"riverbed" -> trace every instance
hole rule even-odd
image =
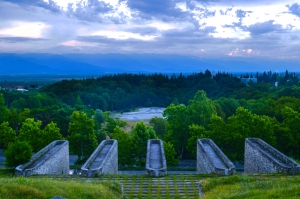
[[[150,107],[146,108],[140,108],[136,111],[119,113],[111,113],[111,117],[118,118],[128,121],[134,121],[149,120],[154,117],[163,117],[162,114],[165,109],[166,108],[158,107]]]

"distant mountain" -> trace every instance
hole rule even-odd
[[[205,59],[196,57],[176,55],[141,54],[62,54],[64,55],[29,53],[27,54],[0,54],[0,74],[39,74],[86,75],[98,75],[120,73],[178,73],[184,73],[203,72],[207,69],[213,72],[223,71],[233,73],[250,73],[267,71],[280,72],[287,70],[291,72],[300,72],[300,61],[284,60],[271,60],[261,59],[239,58],[231,58]]]

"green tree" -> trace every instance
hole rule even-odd
[[[236,110],[240,105],[238,101],[232,98],[225,98],[223,97],[215,101],[219,104],[226,115],[226,119],[227,118],[235,114]]]
[[[95,128],[97,129],[101,129],[102,127],[102,123],[106,122],[105,121],[106,116],[105,115],[102,110],[98,109],[97,108],[93,117],[95,122]]]
[[[51,143],[53,141],[57,140],[61,140],[63,139],[61,134],[60,133],[60,129],[58,128],[56,123],[52,122],[51,122],[43,129],[41,134],[42,136],[41,141],[42,139],[43,147],[44,147]]]
[[[31,95],[30,97],[29,95],[28,104],[30,109],[37,108],[41,108],[42,106],[42,104],[38,96],[36,95]]]
[[[196,157],[197,149],[197,140],[202,138],[206,138],[207,137],[207,133],[205,128],[201,126],[193,124],[194,125],[189,126],[189,129],[191,137],[188,140],[187,150],[195,157]]]
[[[176,157],[176,153],[177,154],[172,144],[168,142],[163,141],[163,145],[166,159],[167,165],[168,166],[178,166],[179,162],[179,159],[180,158]]]
[[[106,123],[104,127],[103,128],[103,129],[109,137],[111,133],[113,133],[114,130],[116,126],[122,127],[126,126],[127,122],[118,118],[114,118],[110,117],[110,113],[111,112],[108,111],[104,112],[105,116],[105,119]]]
[[[9,146],[9,147],[4,153],[4,154],[6,158],[6,166],[9,167],[15,167],[19,165],[23,164],[27,162],[31,159],[32,155],[32,149],[30,145],[27,142],[23,141],[22,142],[18,141]]]
[[[173,144],[175,149],[179,155],[181,160],[183,157],[183,153],[185,152],[185,148],[187,145],[187,140],[190,138],[188,126],[189,124],[187,113],[187,109],[185,105],[184,104],[176,105],[172,104],[166,108],[163,113],[163,115],[166,119],[167,121],[167,131],[166,140]]]
[[[211,123],[209,126],[209,130],[207,133],[207,137],[213,139],[214,141],[224,152],[231,160],[243,161],[244,155],[244,146],[245,138],[256,137],[262,139],[271,145],[276,146],[275,129],[278,123],[275,119],[267,116],[260,116],[253,114],[248,110],[242,107],[240,107],[236,110],[236,114],[231,116],[227,119],[227,123],[221,118],[217,116],[211,116]]]
[[[77,111],[84,111],[85,109],[85,107],[82,100],[81,99],[79,95],[78,95],[76,99],[75,108]]]
[[[9,113],[9,111],[5,105],[5,102],[4,97],[2,93],[0,93],[0,123],[8,121],[10,111]]]
[[[280,134],[277,134],[277,138],[278,146],[280,145],[280,148],[291,156],[298,158],[300,158],[300,133],[299,135],[300,129],[300,112],[296,111],[289,107],[285,107],[282,111],[282,114],[284,119],[281,125],[282,130]]]
[[[155,133],[152,128],[146,127],[146,126],[143,121],[137,123],[132,132],[132,138],[131,136],[132,142],[133,152],[135,159],[136,164],[140,165],[141,166],[145,164],[146,160],[147,145],[147,141],[150,139],[155,139],[156,137]]]
[[[19,135],[19,128],[22,123],[28,118],[30,114],[30,110],[27,108],[25,108],[22,112],[18,113],[17,109],[11,109],[9,120],[10,126],[15,129],[16,133],[16,135]]]
[[[132,141],[130,136],[127,132],[123,131],[120,127],[116,126],[113,133],[111,134],[112,138],[112,139],[116,139],[118,142],[118,161],[119,165],[123,165],[124,166],[133,164],[132,155],[133,154],[132,147]]]
[[[285,107],[289,107],[296,111],[300,111],[300,100],[298,98],[285,96],[280,98],[274,102],[274,108],[276,119],[277,117],[279,121],[282,121],[283,117],[281,114],[284,113],[282,112]]]
[[[78,156],[78,160],[77,163],[81,163],[88,159],[89,155],[90,156],[97,146],[97,140],[96,135],[94,131],[94,120],[87,117],[87,116],[84,112],[74,111],[71,116],[71,121],[69,124],[69,128],[68,130],[71,135],[67,137],[70,143],[70,149]]]
[[[189,122],[189,124],[197,124],[202,126],[207,127],[210,122],[210,119],[211,115],[215,115],[217,114],[215,105],[213,101],[206,97],[206,93],[202,90],[199,90],[195,95],[192,101],[191,99],[187,107],[187,114]]]
[[[22,125],[19,132],[18,139],[20,141],[26,141],[32,148],[35,153],[44,147],[43,144],[42,137],[41,126],[42,122],[41,121],[37,121],[35,122],[33,118],[27,118],[22,124]]]
[[[2,122],[4,123],[0,124],[0,144],[4,146],[4,149],[7,149],[9,145],[15,142],[16,138],[16,134],[14,130],[10,127],[9,128],[9,123],[7,122]]]
[[[165,135],[167,132],[167,122],[164,118],[158,117],[153,117],[149,122],[149,123],[152,127],[156,134],[159,138],[163,139]]]

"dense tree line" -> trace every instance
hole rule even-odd
[[[30,145],[32,151],[37,151],[55,139],[69,139],[72,152],[78,155],[78,163],[82,163],[102,140],[108,138],[113,138],[119,140],[119,159],[121,165],[143,165],[145,161],[145,148],[147,139],[154,138],[163,139],[168,158],[169,164],[176,165],[178,158],[193,158],[195,154],[196,139],[204,137],[212,138],[231,159],[242,161],[244,137],[259,137],[288,155],[300,159],[300,141],[299,133],[300,90],[298,78],[294,73],[286,72],[283,76],[270,72],[255,75],[258,80],[258,84],[243,85],[236,76],[226,73],[218,73],[213,75],[208,70],[203,73],[197,73],[185,76],[181,74],[171,76],[160,74],[118,74],[80,80],[65,80],[50,85],[42,89],[24,93],[13,91],[0,91],[0,144],[6,150],[10,146],[16,150],[27,149],[26,143]],[[117,110],[122,111],[143,106],[152,106],[167,107],[163,114],[165,118],[154,118],[150,120],[150,127],[140,122],[129,132],[124,131],[125,122],[116,118],[111,118],[108,111]],[[254,76],[245,74],[245,78]],[[274,86],[277,81],[279,86]],[[16,146],[12,147],[16,142]]]

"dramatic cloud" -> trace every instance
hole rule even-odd
[[[68,10],[67,14],[70,16],[74,16],[79,19],[81,20],[88,21],[94,21],[103,22],[105,19],[106,18],[102,15],[104,14],[113,11],[113,7],[109,4],[106,3],[102,1],[94,0],[88,0],[85,2],[81,1],[75,4],[69,4],[68,6]]]
[[[158,16],[179,17],[183,15],[180,9],[176,8],[176,2],[173,0],[150,0],[152,1],[146,0],[127,0],[127,6],[133,10],[136,10],[140,12],[140,16],[148,19],[149,18],[156,16]]]
[[[299,33],[300,29],[300,5],[294,0],[254,0],[250,1],[240,0],[63,0],[0,0],[0,52],[14,52],[85,53],[147,53],[170,54],[180,54],[204,57],[256,57],[290,59],[300,59],[300,51],[294,51],[300,47]]]
[[[40,7],[53,12],[56,13],[60,12],[60,7],[52,0],[48,0],[48,3],[42,0],[4,0],[4,1],[12,3],[17,4],[23,7],[33,6]]]
[[[299,17],[300,17],[300,5],[297,3],[292,4],[291,6],[287,5],[288,8],[291,12],[293,14]]]
[[[247,28],[246,29],[251,32],[252,35],[258,35],[273,32],[282,31],[282,25],[278,24],[274,24],[274,20],[270,20],[262,23],[258,23],[251,25]]]

